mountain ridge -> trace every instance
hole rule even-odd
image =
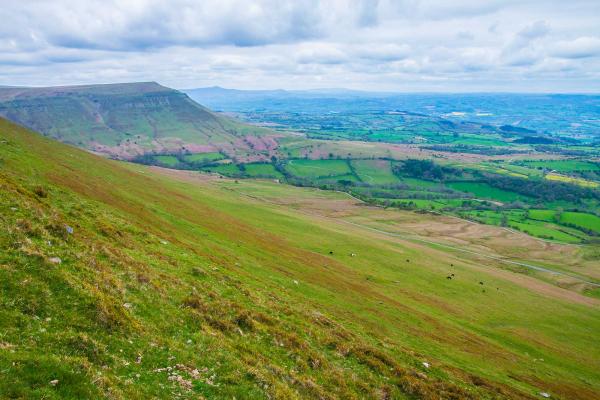
[[[140,82],[136,83],[49,87],[41,88],[0,88],[0,115],[6,118],[56,139],[116,158],[129,159],[148,153],[223,151],[233,157],[248,157],[256,159],[268,159],[272,155],[273,137],[282,136],[267,129],[241,123],[229,117],[217,114],[190,99],[186,94],[153,82]],[[256,148],[268,149],[262,152]]]

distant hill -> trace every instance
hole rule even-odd
[[[188,151],[193,152],[222,151],[234,156],[250,152],[259,158],[268,158],[276,143],[273,139],[276,135],[270,130],[245,124],[215,113],[191,100],[186,94],[160,85],[154,82],[35,88],[0,88],[0,115],[8,119],[56,139],[114,157],[127,159],[150,152],[171,152]]]
[[[204,104],[205,102],[226,103],[232,102],[233,103],[250,101],[267,100],[300,99],[316,99],[331,98],[342,99],[365,98],[382,98],[391,96],[391,93],[383,92],[370,92],[345,89],[324,89],[302,90],[285,90],[281,89],[271,90],[248,90],[230,89],[217,86],[182,90],[194,100]]]

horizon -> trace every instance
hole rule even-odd
[[[50,88],[113,85],[155,83],[161,86],[183,92],[196,90],[215,89],[228,90],[244,92],[272,92],[281,91],[291,93],[314,92],[333,92],[337,91],[342,92],[385,95],[499,95],[503,94],[516,95],[569,95],[596,96],[600,95],[600,91],[580,92],[554,92],[550,91],[544,92],[510,91],[403,91],[365,90],[342,87],[321,87],[302,89],[289,89],[280,87],[271,89],[259,88],[244,88],[226,87],[218,85],[195,87],[172,87],[157,81],[150,80],[147,81],[106,82],[77,84],[61,84],[49,86],[26,86],[0,85],[0,89],[4,88],[23,89],[43,89]]]

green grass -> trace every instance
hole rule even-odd
[[[555,397],[592,398],[600,389],[600,352],[595,339],[600,327],[599,308],[541,294],[487,271],[497,265],[448,251],[388,238],[366,229],[311,214],[309,210],[284,207],[260,200],[266,194],[317,202],[323,196],[342,199],[343,194],[291,187],[267,181],[196,179],[190,173],[162,175],[147,167],[111,161],[52,141],[0,120],[0,398],[81,399],[211,398],[292,399],[314,398],[474,399],[527,398],[547,390]],[[451,270],[457,275],[452,281],[445,278]]]
[[[173,167],[177,165],[179,161],[175,156],[169,155],[157,155],[159,156],[154,156],[154,159],[160,164],[165,165],[169,167]]]
[[[283,178],[283,176],[280,172],[276,170],[272,164],[266,163],[250,163],[248,164],[244,164],[245,169],[245,173],[249,176],[254,177],[264,177]]]
[[[520,194],[496,188],[486,183],[480,182],[457,181],[455,182],[447,182],[445,185],[455,190],[467,193],[470,193],[477,197],[486,199],[495,200],[502,202],[523,201],[531,200],[526,196],[520,195]]]
[[[190,162],[204,162],[217,161],[225,158],[221,153],[213,152],[211,153],[199,153],[186,155],[184,156],[184,160]]]
[[[561,214],[560,222],[574,225],[600,233],[600,218],[596,215],[586,213],[576,212],[565,212]]]
[[[203,167],[202,169],[203,171],[217,173],[225,175],[230,175],[241,174],[242,171],[239,168],[236,164],[232,163],[227,163],[225,164],[220,164],[215,166],[211,166]]]
[[[521,162],[525,165],[534,168],[543,168],[553,170],[560,172],[594,171],[600,171],[600,166],[596,163],[591,162],[587,161],[577,160],[529,160]]]
[[[286,166],[286,170],[292,175],[303,178],[315,178],[350,174],[351,172],[350,168],[346,160],[338,160],[336,159],[330,160],[293,159],[295,160],[289,160]]]
[[[360,182],[358,178],[355,175],[351,174],[346,174],[342,175],[328,176],[315,179],[316,184],[331,183],[339,183],[339,181]]]
[[[533,209],[529,211],[530,218],[538,220],[551,222],[555,220],[556,213],[557,212],[553,210]]]
[[[422,179],[415,178],[403,176],[399,178],[400,183],[407,185],[412,188],[418,188],[416,189],[427,188],[440,188],[442,185],[439,183]]]
[[[529,218],[524,210],[508,210],[498,211],[488,210],[486,211],[470,211],[465,214],[480,222],[492,225],[501,225],[503,215],[506,216],[507,227],[512,228],[536,237],[553,240],[565,243],[580,243],[582,239],[588,238],[585,234],[574,229],[563,227],[559,224],[554,223],[553,215],[548,215],[553,212],[549,210],[528,210]]]
[[[352,160],[351,162],[359,178],[364,182],[368,184],[378,185],[395,184],[399,183],[398,178],[393,173],[391,169],[391,162],[387,160]]]

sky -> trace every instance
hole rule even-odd
[[[412,92],[600,92],[600,0],[434,0],[262,0],[1,0],[0,17],[0,86],[45,86],[142,81],[154,81],[179,89],[215,86],[244,89],[296,89],[341,88],[377,91]]]

